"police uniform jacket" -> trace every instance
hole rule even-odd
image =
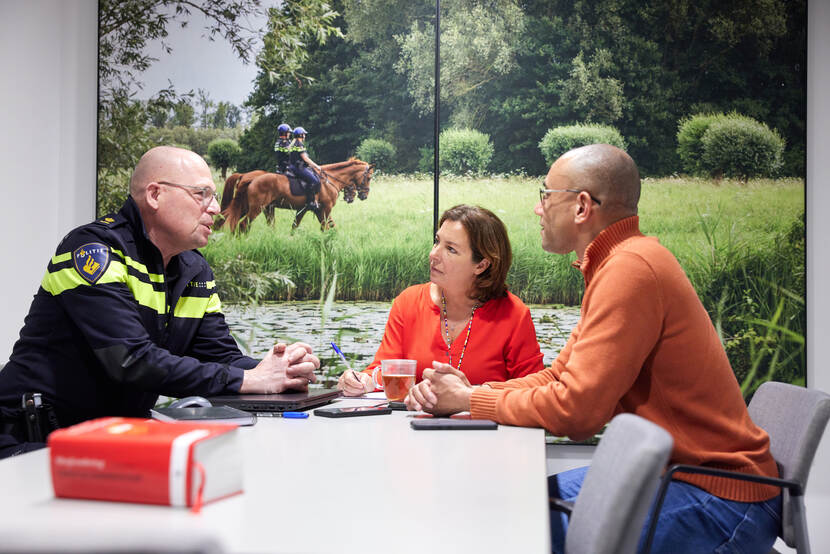
[[[277,165],[279,169],[284,171],[288,167],[290,155],[291,140],[287,139],[278,139],[274,146],[274,150],[276,153],[277,161]]]
[[[99,416],[147,417],[160,394],[176,397],[239,392],[244,372],[259,362],[242,354],[230,334],[221,309],[212,271],[203,256],[194,249],[173,257],[165,268],[160,251],[149,240],[137,206],[130,197],[119,212],[73,230],[60,242],[35,296],[7,366],[0,373],[0,413],[7,422],[19,414],[22,393],[40,391],[45,402],[51,403],[61,427]]]
[[[298,169],[302,169],[309,166],[302,157],[301,154],[307,151],[303,142],[296,138],[291,141],[289,148],[289,157],[290,165]]]

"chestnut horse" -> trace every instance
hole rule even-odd
[[[255,170],[245,173],[234,173],[226,179],[222,195],[220,206],[220,211],[224,211],[230,204],[235,194],[238,187],[242,184],[247,183],[259,176],[267,172],[263,170]]]
[[[240,183],[230,204],[221,214],[232,230],[246,232],[250,223],[264,210],[275,207],[297,210],[292,227],[297,228],[307,211],[305,195],[296,196],[291,193],[288,179],[284,174],[266,173],[255,178],[248,183]],[[351,204],[356,194],[362,201],[368,197],[370,180],[375,166],[352,157],[350,160],[321,166],[321,187],[317,198],[321,208],[316,214],[323,231],[335,225],[330,215],[341,189],[344,193],[344,200]]]

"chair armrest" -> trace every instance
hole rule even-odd
[[[575,502],[563,500],[559,498],[549,497],[549,503],[550,509],[553,510],[566,513],[569,517],[573,509],[574,503]]]
[[[801,483],[794,481],[777,478],[767,477],[726,470],[706,467],[681,464],[671,465],[662,478],[655,501],[643,552],[649,553],[653,540],[660,511],[669,485],[676,473],[684,473],[703,474],[759,483],[788,489],[791,496],[803,496],[803,487]]]

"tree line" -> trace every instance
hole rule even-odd
[[[754,119],[777,131],[786,143],[780,174],[804,175],[806,100],[806,0],[736,0],[732,2],[675,0],[442,0],[441,5],[441,129],[469,129],[485,134],[494,145],[488,171],[539,175],[548,167],[539,143],[550,129],[571,125],[606,125],[617,129],[645,175],[667,175],[684,170],[677,148],[678,124],[698,113],[737,113]],[[179,143],[199,126],[217,137],[239,139],[238,169],[272,168],[276,125],[283,122],[308,129],[310,154],[323,163],[351,157],[366,139],[384,140],[395,147],[387,171],[408,172],[428,166],[433,142],[434,2],[429,0],[289,0],[267,9],[257,0],[99,0],[99,190],[118,192],[141,153],[160,139]],[[172,85],[145,102],[134,100],[131,89],[154,60],[143,53],[148,40],[164,40],[176,25],[185,26],[193,13],[205,15],[205,35],[228,41],[242,62],[256,63],[260,72],[244,106],[212,101],[206,91],[181,94]],[[263,29],[248,29],[241,23],[264,9],[267,23]],[[255,50],[254,37],[263,38],[263,48]]]
[[[738,112],[776,129],[786,142],[782,175],[803,175],[806,108],[806,2],[800,0],[673,1],[655,0],[444,0],[441,4],[441,128],[477,129],[492,139],[495,151],[489,169],[498,173],[542,174],[548,168],[538,144],[549,129],[570,124],[604,124],[619,130],[644,174],[665,175],[681,171],[676,138],[680,121],[697,113]],[[333,23],[344,35],[309,47],[300,72],[305,78],[277,78],[261,70],[247,104],[259,115],[241,138],[240,170],[271,167],[275,128],[283,121],[309,130],[308,148],[315,157],[326,162],[348,158],[366,138],[389,141],[397,153],[394,171],[416,171],[420,156],[433,142],[434,2],[427,0],[335,0],[331,7],[338,13]]]

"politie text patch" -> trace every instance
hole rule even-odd
[[[73,253],[73,260],[74,266],[79,275],[92,285],[103,275],[107,268],[110,260],[110,250],[108,246],[100,243],[88,243],[76,249]]]

